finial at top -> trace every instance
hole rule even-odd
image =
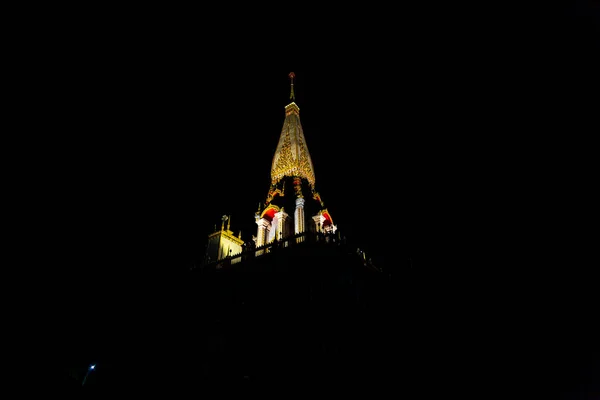
[[[290,99],[295,100],[294,89],[294,85],[293,80],[295,76],[294,72],[290,72],[289,75],[288,75],[291,80],[291,88]]]

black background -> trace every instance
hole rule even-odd
[[[174,292],[176,279],[201,257],[207,236],[225,213],[232,216],[232,230],[249,240],[254,231],[253,213],[268,191],[270,166],[289,100],[289,72],[294,71],[296,100],[315,170],[317,187],[340,231],[367,249],[380,264],[393,271],[396,257],[410,256],[423,275],[431,302],[423,306],[423,313],[446,301],[463,309],[465,327],[474,326],[475,304],[494,305],[495,312],[483,312],[525,336],[508,351],[516,368],[533,371],[535,387],[546,387],[548,377],[565,380],[559,390],[572,391],[597,381],[597,347],[593,340],[593,293],[586,260],[567,238],[554,247],[546,226],[557,226],[545,217],[553,199],[545,196],[547,188],[564,194],[562,164],[587,163],[585,155],[567,163],[574,136],[584,150],[596,116],[595,57],[598,53],[598,6],[583,0],[557,13],[540,10],[530,18],[524,10],[452,10],[406,9],[403,17],[348,10],[333,23],[325,17],[316,24],[285,24],[278,29],[220,29],[209,26],[205,13],[201,25],[125,20],[123,25],[99,24],[90,29],[84,17],[74,25],[52,27],[57,35],[39,36],[28,75],[35,88],[33,125],[40,127],[26,142],[37,167],[29,184],[33,188],[34,230],[39,236],[52,289],[43,315],[57,315],[57,341],[65,366],[89,363],[106,346],[120,343],[114,333],[140,307],[146,311],[161,302],[159,282]],[[459,292],[465,297],[461,301],[448,295]]]

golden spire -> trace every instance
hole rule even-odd
[[[307,180],[311,187],[314,187],[315,181],[315,175],[312,163],[300,121],[300,107],[293,101],[285,107],[285,118],[273,160],[271,167],[271,184],[275,185],[285,176],[303,178]],[[294,89],[294,77],[297,75],[290,71],[289,76],[292,82],[291,87],[290,98],[295,100]]]
[[[230,228],[231,216],[228,217],[228,222],[227,229],[229,232]]]
[[[271,180],[273,185],[280,181],[284,176],[306,178],[312,188],[315,180],[313,167],[301,124],[299,114],[299,106],[293,101],[285,107],[285,118],[278,144],[273,159],[271,170]],[[290,98],[294,99],[293,84],[293,79],[295,75],[292,71],[289,75],[292,81]]]
[[[290,72],[288,76],[290,77],[291,81],[291,89],[290,98],[291,100],[295,100],[294,90],[294,86],[293,79],[295,76],[294,72]]]

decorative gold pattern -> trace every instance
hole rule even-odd
[[[267,196],[265,203],[268,204],[272,201],[275,196],[275,195],[279,194],[282,198],[284,195],[284,193],[282,189],[276,186],[276,184],[272,184]]]
[[[315,183],[315,179],[314,170],[300,121],[298,106],[293,102],[286,106],[286,115],[278,145],[276,149],[272,164],[271,175],[272,183],[278,182],[285,176],[298,177],[305,178],[313,188]]]
[[[321,206],[324,207],[324,203],[319,193],[313,190],[313,199],[319,201]]]

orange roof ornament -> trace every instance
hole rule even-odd
[[[290,72],[288,76],[291,80],[291,89],[290,98],[291,100],[295,100],[294,89],[294,85],[293,80],[295,76],[294,72]]]

